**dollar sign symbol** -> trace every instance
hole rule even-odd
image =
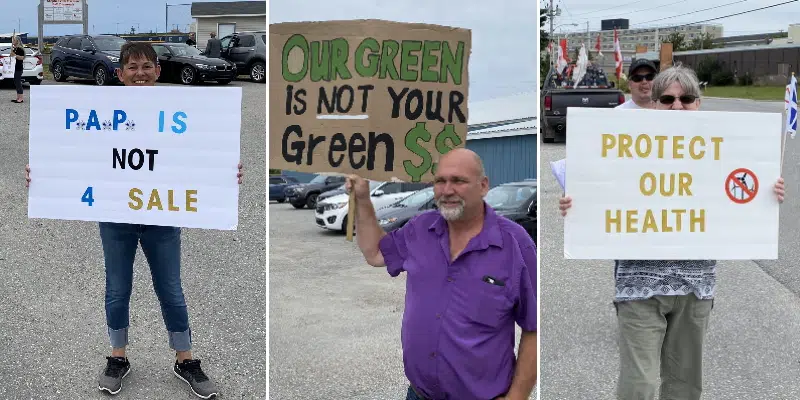
[[[426,130],[424,122],[417,122],[415,126],[407,134],[405,140],[405,147],[413,153],[423,159],[421,165],[416,165],[410,160],[403,161],[403,165],[406,172],[412,179],[412,182],[420,182],[422,177],[432,166],[432,158],[430,152],[419,144],[419,138],[428,143],[431,139],[431,134]]]
[[[437,151],[441,154],[445,154],[454,148],[460,145],[462,141],[456,133],[454,125],[448,123],[441,132],[437,135],[435,143]],[[448,138],[454,147],[449,147],[445,142]]]

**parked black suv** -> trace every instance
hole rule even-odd
[[[221,57],[222,58],[235,63],[239,74],[249,74],[251,80],[261,83],[266,82],[266,70],[265,66],[266,54],[266,31],[257,31],[255,32],[239,32],[226,36],[221,39],[222,50]]]
[[[63,82],[69,77],[94,80],[96,84],[101,86],[119,82],[115,70],[120,67],[119,58],[121,48],[127,41],[117,36],[107,35],[90,36],[86,35],[68,35],[58,40],[52,49],[50,65],[50,70],[56,81]]]
[[[491,189],[485,197],[486,203],[494,209],[498,215],[501,215],[521,225],[528,233],[535,242],[537,241],[536,233],[537,221],[537,199],[538,181],[533,179],[523,181],[502,184]]]
[[[330,176],[318,175],[308,183],[294,185],[287,187],[285,193],[287,201],[293,206],[298,209],[305,207],[312,209],[316,208],[317,198],[320,194],[337,188],[345,184],[346,178],[342,176]]]

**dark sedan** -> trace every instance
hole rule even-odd
[[[503,184],[493,188],[489,191],[485,197],[486,203],[494,209],[498,215],[501,215],[517,223],[523,227],[536,242],[537,215],[536,217],[537,202],[536,194],[537,194],[538,185],[536,180],[525,180],[527,181],[516,182]]]
[[[202,55],[201,51],[194,47],[183,43],[153,43],[152,47],[156,51],[161,69],[160,81],[169,82],[174,81],[189,85],[207,81],[215,81],[220,84],[227,84],[235,78],[237,73],[235,64],[219,58],[211,58]]]
[[[436,208],[434,198],[433,186],[415,192],[396,203],[375,212],[380,226],[382,227],[384,231],[389,232],[400,228],[406,224],[411,219],[422,212]]]

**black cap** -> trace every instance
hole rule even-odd
[[[657,72],[657,68],[653,62],[647,59],[642,58],[634,60],[630,65],[628,75],[632,75],[635,70],[642,67],[647,67],[653,70],[653,72]]]

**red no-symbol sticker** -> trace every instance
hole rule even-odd
[[[744,204],[753,200],[756,196],[759,189],[759,185],[757,177],[752,171],[746,168],[739,168],[730,173],[726,179],[725,186],[725,190],[730,200],[738,204]]]

